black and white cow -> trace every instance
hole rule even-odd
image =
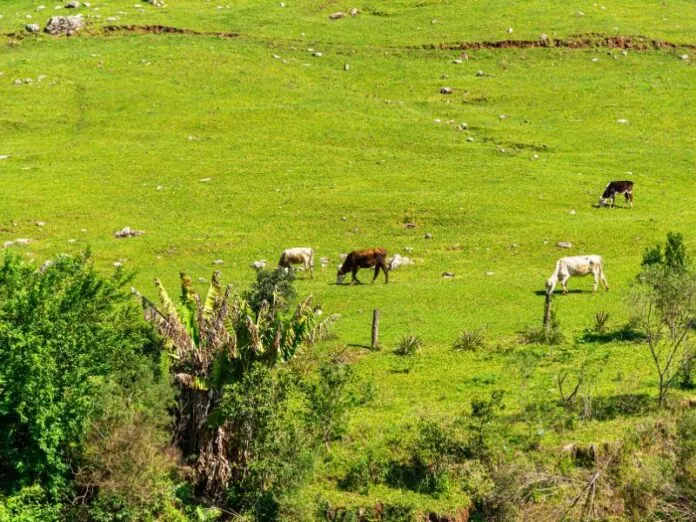
[[[607,200],[610,200],[609,206],[613,208],[615,201],[616,194],[624,194],[625,200],[630,202],[630,207],[633,208],[633,189],[634,183],[631,181],[610,181],[606,187],[599,201],[599,206],[603,206],[607,204]]]

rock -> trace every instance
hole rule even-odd
[[[76,243],[77,240],[75,239],[69,239],[66,241],[70,244],[72,244]]]
[[[513,28],[508,28],[507,31],[508,34],[512,34],[513,32]]]
[[[448,95],[453,93],[454,92],[452,88],[448,87],[443,87],[440,89],[440,93],[444,95]]]
[[[396,254],[388,260],[388,270],[390,271],[398,268],[404,266],[408,266],[414,264],[410,258]]]
[[[323,53],[318,51],[316,51],[312,53],[312,56],[317,57],[322,57],[323,55]]]
[[[335,12],[331,14],[330,14],[328,18],[331,20],[337,20],[345,17],[347,15],[343,12],[339,11],[340,12]]]
[[[433,235],[431,233],[427,233],[424,235],[424,239],[429,240],[427,239],[432,239]]]
[[[29,24],[25,25],[25,30],[30,33],[36,33],[40,32],[40,26],[37,24]]]
[[[113,263],[113,267],[116,268],[121,268],[123,266],[123,262],[119,261],[117,261]]]
[[[567,249],[572,248],[572,243],[563,241],[557,243],[556,246],[560,248],[564,248]]]
[[[486,272],[485,273],[486,276],[491,276],[495,275],[495,273],[491,271],[488,271]]]
[[[203,178],[198,181],[202,182],[210,182],[211,180],[211,178]]]
[[[21,238],[14,240],[14,242],[18,245],[27,245],[31,243],[32,241],[31,239]]]
[[[545,42],[548,41],[548,35],[547,35],[544,33],[542,33],[539,37],[540,40]]]
[[[683,60],[687,60],[689,59],[689,55],[685,54],[684,54],[679,57]]]
[[[441,276],[444,278],[454,278],[455,276],[455,274],[451,272],[445,271],[446,272],[442,272]]]
[[[284,8],[286,7],[286,4],[284,2],[280,2],[279,5],[279,7]]]
[[[513,248],[518,248],[519,246],[519,244],[517,243],[512,243],[511,246]]]
[[[46,6],[44,5],[40,5],[36,7],[35,11],[37,11],[38,12],[46,9]]]
[[[81,5],[79,1],[75,0],[70,0],[65,6],[65,8],[79,8]]]
[[[617,123],[622,124],[628,124],[628,120],[622,118],[617,120]]]
[[[250,267],[258,271],[265,269],[267,263],[265,259],[257,261],[251,263]]]
[[[475,140],[475,138],[471,136],[469,136],[468,138],[467,136],[467,141],[470,142],[474,142]]]
[[[417,228],[417,225],[415,223],[409,222],[404,224],[405,228],[409,229],[413,229]]]
[[[2,160],[10,158],[10,156],[8,155],[0,155],[0,160]]]
[[[122,238],[133,237],[138,236],[144,234],[144,232],[140,230],[131,229],[131,228],[127,226],[122,229],[113,233],[114,237],[118,238]]]
[[[462,122],[459,126],[460,129],[463,130],[467,130],[468,128],[468,124],[466,122]]]
[[[15,79],[13,83],[16,85],[21,85],[23,83],[21,79]]]
[[[572,215],[576,215],[576,210],[573,209],[569,211],[569,214]]]
[[[408,253],[410,253],[414,250],[412,249],[414,248],[406,246],[408,247],[405,247],[404,250]]]
[[[346,222],[348,221],[348,218],[344,216],[345,217],[341,217],[341,221]]]
[[[42,75],[44,74],[37,76],[37,81],[41,82],[42,81],[46,78],[46,75]]]
[[[52,260],[47,260],[40,266],[39,271],[40,273],[44,273],[48,268],[54,264],[54,261]]]
[[[476,73],[477,78],[478,77],[481,77],[485,75],[485,74],[482,70],[478,70]]]
[[[434,119],[434,123],[437,124],[441,123],[441,119]]]
[[[460,64],[464,61],[461,59],[455,59],[451,62],[454,64]]]
[[[224,261],[221,259],[216,259],[211,262],[215,265],[219,265],[224,264]]]
[[[202,277],[198,277],[198,279],[197,279],[199,283],[204,283],[208,281],[206,279]]]
[[[278,54],[273,54],[272,57],[277,60],[282,58],[280,57],[282,56],[276,55]]]
[[[353,17],[357,16],[359,14],[359,10],[356,8],[351,8],[350,11],[350,15]]]
[[[59,35],[63,34],[70,35],[78,31],[84,27],[84,18],[80,15],[75,16],[52,16],[49,20],[44,29],[44,32],[53,35]]]
[[[43,227],[45,226],[45,222],[42,221],[38,221],[35,223],[37,227]]]
[[[343,69],[344,71],[348,71],[350,70],[350,66],[347,62],[346,64],[344,64]]]
[[[591,60],[593,63],[597,63],[599,60],[598,58],[594,58]]]

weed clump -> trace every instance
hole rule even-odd
[[[404,335],[399,341],[396,346],[394,352],[396,355],[407,356],[414,355],[419,352],[422,347],[424,343],[420,336],[412,335]]]
[[[453,344],[453,350],[461,352],[475,352],[485,348],[486,344],[484,333],[480,330],[463,330],[459,335]]]

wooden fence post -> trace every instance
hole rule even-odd
[[[371,342],[371,347],[373,350],[378,348],[379,326],[380,317],[380,313],[379,309],[373,309],[372,329]]]
[[[546,292],[544,312],[543,325],[547,333],[550,329],[551,325],[551,301],[552,297],[550,292]]]

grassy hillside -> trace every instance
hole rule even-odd
[[[646,349],[631,343],[575,343],[599,309],[609,311],[612,329],[628,319],[627,291],[637,271],[642,250],[672,230],[684,232],[689,246],[694,247],[692,189],[695,152],[694,58],[681,59],[682,50],[638,52],[607,49],[514,49],[470,51],[463,63],[453,64],[460,52],[406,48],[428,43],[564,36],[592,32],[646,36],[685,43],[692,37],[696,14],[693,2],[611,2],[531,3],[511,7],[508,2],[373,2],[356,17],[330,22],[326,15],[349,5],[289,0],[285,9],[274,2],[243,1],[218,10],[216,2],[171,0],[168,8],[134,8],[132,1],[93,2],[91,35],[71,38],[28,37],[0,49],[0,157],[0,231],[0,242],[29,237],[34,242],[20,249],[39,263],[56,254],[92,247],[98,265],[106,271],[118,260],[137,272],[136,287],[151,296],[154,276],[174,288],[180,269],[206,280],[214,268],[222,268],[224,279],[244,286],[254,278],[249,263],[263,258],[273,265],[284,247],[309,245],[332,261],[327,269],[297,283],[300,294],[312,293],[327,311],[341,313],[335,334],[320,350],[347,349],[361,378],[376,384],[376,401],[353,412],[349,437],[336,447],[304,497],[309,505],[317,492],[344,502],[366,502],[407,492],[376,490],[367,501],[336,490],[336,480],[364,449],[407,434],[419,417],[446,418],[465,409],[473,398],[503,388],[510,416],[552,395],[557,371],[589,356],[606,357],[593,395],[656,393]],[[515,333],[541,319],[544,283],[559,256],[592,252],[604,256],[611,292],[590,294],[591,280],[570,280],[572,294],[554,299],[567,342],[564,349],[518,347]],[[391,273],[389,285],[334,286],[339,253],[373,245],[411,256],[417,264]],[[621,416],[583,422],[559,435],[543,426],[542,446],[553,450],[569,440],[610,441],[631,417]],[[114,15],[118,24],[162,24],[198,30],[240,32],[240,38],[140,34],[100,35],[97,27]],[[42,23],[54,11],[52,3],[37,14],[34,3],[9,0],[0,5],[0,32],[20,31],[29,13]],[[592,208],[610,179],[632,179],[636,184],[634,210]],[[459,330],[485,328],[490,354],[455,354],[450,347]],[[420,334],[426,343],[423,352],[408,362],[390,352],[402,334]],[[366,351],[373,308],[382,309],[382,352]],[[140,238],[115,239],[112,233],[126,225],[146,231]],[[416,496],[403,501],[423,505],[443,502]],[[556,248],[557,241],[572,241],[571,251]],[[520,421],[515,428],[524,433],[530,422]],[[439,94],[446,85],[454,94]]]

